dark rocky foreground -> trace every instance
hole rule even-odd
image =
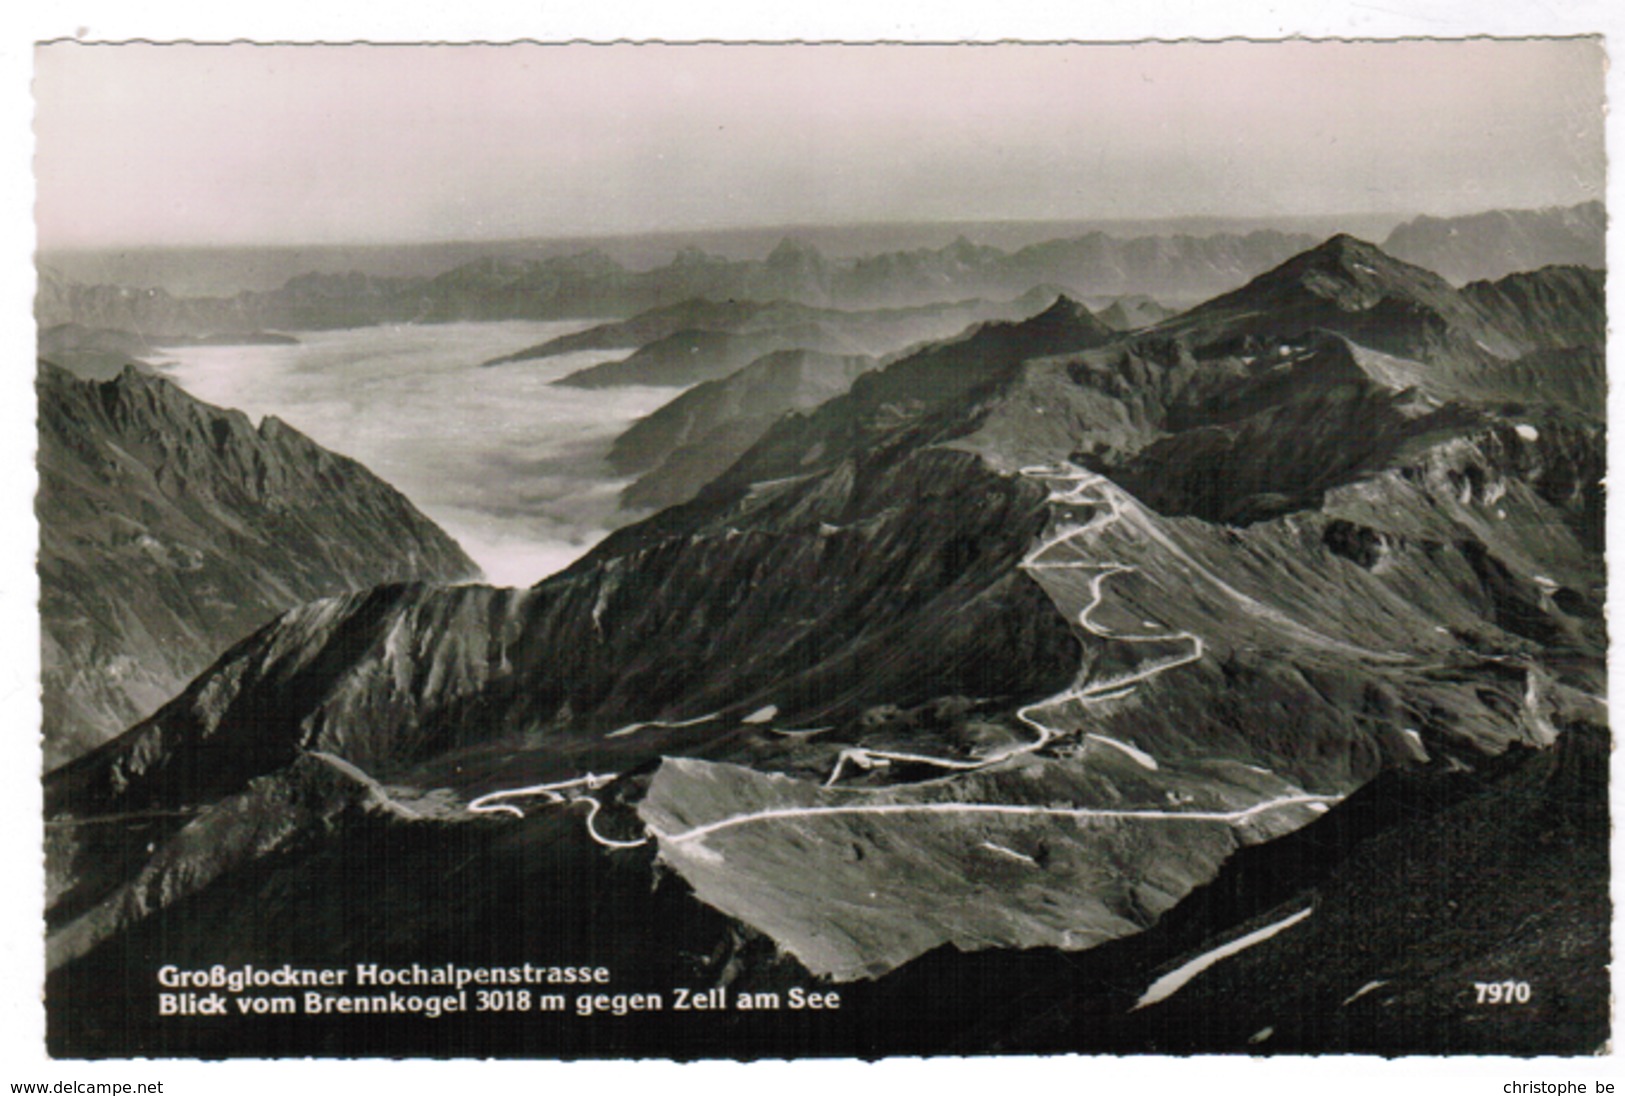
[[[1586,1053],[1607,1038],[1607,839],[1601,471],[1600,278],[1560,267],[1471,293],[1342,236],[1183,316],[1118,337],[1073,302],[904,357],[809,412],[784,418],[693,500],[619,532],[575,566],[527,591],[395,585],[303,605],[243,640],[154,715],[47,781],[51,1045],[58,1054],[756,1055],[1085,1050],[1183,1052]],[[160,966],[522,963],[608,966],[614,993],[662,993],[663,1010],[613,1015],[510,1013],[441,1017],[164,1018],[155,1014]],[[839,1010],[677,1011],[676,989],[779,993],[840,993]],[[1301,917],[1144,1009],[1133,1007],[1164,974],[1288,917]],[[1527,1003],[1480,1006],[1473,986],[1527,981]]]
[[[1607,740],[1580,729],[1549,751],[1522,750],[1453,775],[1389,772],[1301,831],[1235,854],[1216,877],[1146,932],[1092,949],[965,952],[945,946],[880,979],[828,986],[694,898],[673,876],[653,868],[647,851],[604,858],[573,819],[547,814],[517,824],[434,829],[351,811],[339,841],[265,858],[226,889],[188,900],[48,981],[54,1055],[461,1055],[747,1057],[999,1053],[1161,1053],[1592,1054],[1608,1039]],[[663,992],[665,1011],[624,1015],[314,1016],[176,1020],[155,1016],[158,965],[203,966],[216,962],[348,967],[360,960],[400,966],[453,954],[461,964],[602,963],[617,973],[609,992]],[[1134,1012],[1135,1001],[1159,974],[1226,940],[1304,908],[1313,915],[1276,939],[1215,966],[1163,1005]],[[839,992],[839,1011],[677,1011],[671,987],[703,988],[725,984],[731,1007],[740,993]],[[1527,979],[1534,994],[1526,1007],[1477,1004],[1474,983]]]

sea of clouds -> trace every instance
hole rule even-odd
[[[634,387],[588,390],[554,386],[549,382],[586,366],[621,357],[631,351],[594,351],[484,368],[481,363],[592,325],[587,322],[508,322],[386,326],[297,333],[298,345],[206,346],[164,349],[161,370],[201,400],[260,416],[275,415],[329,449],[353,457],[397,488],[453,536],[496,585],[529,585],[569,564],[630,516],[617,510],[617,495],[628,481],[615,479],[603,458],[613,438],[632,422],[679,394],[674,388]]]

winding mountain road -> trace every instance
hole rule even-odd
[[[1037,751],[1067,731],[1044,721],[1038,713],[1074,702],[1102,702],[1125,698],[1141,681],[1201,659],[1206,651],[1202,638],[1190,632],[1124,633],[1097,624],[1091,619],[1104,600],[1104,583],[1112,576],[1136,571],[1131,564],[1048,557],[1064,546],[1072,549],[1083,534],[1094,536],[1123,518],[1123,508],[1108,479],[1068,463],[1021,468],[1021,474],[1050,483],[1049,504],[1095,506],[1087,522],[1068,524],[1030,550],[1019,566],[1028,571],[1069,569],[1092,572],[1089,603],[1077,614],[1077,624],[1090,634],[1112,642],[1134,644],[1190,643],[1189,652],[1148,664],[1129,673],[1073,685],[1058,694],[1018,709],[1015,716],[1033,730],[1034,738],[979,757],[964,759],[854,747],[842,750],[824,787],[835,786],[847,765],[866,768],[898,762],[922,764],[954,772],[976,771]],[[607,837],[595,827],[602,805],[593,795],[569,794],[577,789],[599,790],[618,775],[589,773],[581,778],[489,792],[468,803],[469,814],[505,813],[524,818],[524,811],[508,800],[541,797],[551,804],[588,802],[585,826],[591,839],[612,850],[640,847],[653,838],[676,846],[728,829],[757,822],[841,815],[969,814],[1237,824],[1268,811],[1301,804],[1322,811],[1342,797],[1304,793],[1287,795],[1233,811],[1124,810],[962,802],[864,804],[776,808],[735,815],[671,834],[646,825],[645,836],[632,841]],[[1156,769],[1156,761],[1134,746],[1101,736],[1085,735],[1124,753],[1146,768]],[[685,727],[719,718],[713,713],[688,720],[631,724],[607,737],[619,737],[650,726]]]
[[[556,782],[495,791],[483,795],[468,803],[465,809],[471,814],[488,813],[506,813],[522,818],[526,815],[523,810],[501,800],[541,797],[545,797],[549,803],[562,803],[578,797],[568,797],[559,793],[577,788],[585,787],[590,790],[597,790],[611,783],[619,774],[614,773],[600,774],[589,772],[584,776]]]
[[[1053,570],[1097,571],[1090,581],[1090,602],[1078,613],[1077,622],[1087,632],[1105,640],[1131,644],[1190,642],[1189,654],[1151,663],[1131,673],[1077,685],[1016,711],[1017,718],[1034,730],[1035,738],[977,758],[963,759],[853,747],[841,751],[825,786],[835,786],[848,764],[864,769],[896,762],[921,764],[954,771],[976,771],[1039,750],[1065,732],[1042,721],[1035,713],[1070,703],[1121,699],[1133,686],[1156,675],[1201,659],[1206,651],[1202,638],[1189,632],[1145,634],[1139,635],[1111,631],[1094,623],[1091,618],[1104,599],[1103,585],[1113,575],[1135,572],[1134,566],[1116,562],[1098,562],[1081,559],[1051,560],[1045,558],[1062,546],[1073,547],[1082,534],[1095,536],[1122,518],[1122,507],[1105,477],[1068,464],[1023,467],[1020,474],[1051,483],[1048,504],[1087,505],[1098,507],[1085,523],[1063,525],[1062,530],[1031,549],[1020,565],[1026,571]],[[1142,751],[1127,749],[1136,760],[1148,757]],[[1087,493],[1102,484],[1107,485],[1091,495]],[[1125,746],[1112,740],[1108,743],[1121,749]]]

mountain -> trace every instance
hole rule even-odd
[[[586,955],[613,968],[617,990],[839,991],[844,1005],[826,1016],[726,1012],[701,1025],[677,1013],[506,1025],[441,1017],[412,1046],[435,1053],[888,1054],[923,1048],[1236,1051],[1333,1047],[1456,1053],[1592,1051],[1608,1031],[1602,406],[1551,399],[1529,333],[1591,331],[1582,293],[1501,288],[1523,334],[1441,280],[1356,241],[1337,237],[1203,306],[1138,333],[1115,334],[1073,300],[900,357],[809,412],[788,414],[696,498],[614,533],[574,566],[526,591],[393,585],[304,605],[233,648],[165,707],[48,779],[50,1025],[56,1052],[247,1053],[250,1045],[349,1055],[402,1045],[400,1025],[290,1016],[250,1031],[167,1023],[149,1015],[154,951],[179,964],[516,963],[521,957]],[[1471,1009],[1467,979],[1544,970],[1537,1024],[1501,1044],[1512,1023]],[[1241,952],[1180,990],[1181,968],[1214,961]],[[1370,981],[1390,986],[1369,1002],[1350,1001]]]
[[[789,321],[799,324],[807,323],[818,310],[783,302],[739,300],[714,301],[703,298],[691,299],[647,310],[625,320],[600,324],[583,331],[557,337],[547,342],[483,363],[489,367],[591,350],[622,350],[641,347],[686,331],[739,332],[766,311],[793,309]]]
[[[479,571],[452,540],[400,495],[357,463],[323,449],[274,417],[254,426],[245,415],[196,401],[167,380],[129,367],[110,381],[83,381],[44,361],[39,373],[39,524],[46,767],[84,752],[155,709],[231,644],[293,606],[327,595],[405,579],[456,581],[477,577]]]
[[[991,302],[978,299],[911,308],[862,311],[816,308],[780,301],[760,303],[690,301],[676,308],[651,310],[623,323],[609,324],[551,342],[487,364],[506,364],[640,335],[650,338],[630,356],[577,370],[553,383],[587,388],[632,384],[685,386],[726,377],[758,358],[778,351],[806,350],[828,355],[883,357],[925,342],[959,333],[969,326],[992,319],[1016,319],[1030,314],[1055,297],[1054,291],[1042,285],[1009,302]],[[671,324],[685,321],[709,325],[660,333]]]
[[[1464,294],[1496,325],[1512,334],[1524,344],[1537,349],[1556,349],[1579,346],[1601,346],[1606,340],[1604,277],[1601,270],[1580,266],[1551,266],[1530,272],[1511,274],[1497,281],[1477,281],[1464,286]]]
[[[129,365],[145,370],[139,359],[151,356],[155,348],[147,339],[131,332],[88,327],[74,323],[66,323],[40,330],[38,337],[38,356],[84,380],[107,380],[117,377]]]
[[[1521,360],[1533,364],[1540,352],[1580,346],[1602,347],[1602,277],[1597,271],[1556,267],[1459,290],[1429,271],[1397,260],[1369,243],[1341,235],[1250,282],[1152,330],[1165,336],[1200,331],[1210,340],[1196,351],[1199,357],[1256,345],[1260,335],[1322,331],[1340,335],[1364,351],[1363,368],[1389,371],[1388,380],[1418,387],[1432,398],[1480,400],[1517,397],[1519,389],[1503,384],[1503,374]],[[1538,379],[1559,384],[1564,380],[1555,374]]]
[[[162,289],[80,284],[48,270],[42,271],[34,312],[42,328],[67,322],[137,332],[148,338],[396,323],[629,316],[703,297],[711,301],[776,301],[843,310],[911,308],[970,298],[1005,299],[1044,283],[1079,287],[1094,296],[1152,293],[1165,300],[1191,300],[1238,284],[1310,244],[1311,238],[1265,230],[1251,233],[1120,238],[1097,232],[1008,252],[960,239],[942,248],[888,252],[851,259],[829,259],[808,244],[785,238],[764,259],[723,259],[686,248],[663,267],[629,270],[599,250],[532,260],[489,256],[430,277],[383,277],[359,273],[298,275],[275,290],[242,291],[231,297],[179,298]]]
[[[848,390],[855,379],[880,364],[874,357],[838,356],[795,348],[766,355],[727,377],[699,384],[633,425],[616,439],[607,458],[619,475],[640,474],[640,478],[623,492],[622,503],[627,508],[659,509],[686,500],[732,465],[787,411],[807,411]]]
[[[1601,202],[1593,201],[1573,206],[1530,210],[1497,210],[1466,216],[1442,218],[1423,216],[1397,226],[1386,239],[1383,249],[1400,258],[1429,268],[1456,283],[1497,278],[1519,271],[1531,271],[1549,265],[1573,265],[1600,268],[1605,265],[1606,212]]]
[[[874,357],[827,354],[799,349],[768,354],[724,378],[700,384],[633,425],[616,440],[608,459],[620,475],[643,473],[622,495],[624,507],[654,509],[689,499],[754,445],[780,416],[789,411],[808,411],[846,391],[855,379],[880,364]],[[1073,339],[1067,347],[1089,345],[1106,339],[1110,333],[1081,306],[1062,295],[1039,300],[1060,300],[1079,317],[1080,331],[1044,334],[1041,324],[1031,330],[1046,338]],[[996,313],[1017,309],[1035,310],[1037,289],[1008,304],[988,309]],[[990,344],[986,340],[974,340],[959,356],[981,354]],[[963,312],[957,307],[950,312],[932,310],[937,318]],[[977,334],[975,327],[961,333],[962,337]],[[594,367],[590,375],[612,367]]]
[[[1007,271],[1031,283],[1056,282],[1084,287],[1092,295],[1149,294],[1166,300],[1189,301],[1227,289],[1311,246],[1313,236],[1259,229],[1245,234],[1223,233],[1201,236],[1184,234],[1122,238],[1096,232],[1070,239],[1049,241],[1022,248],[1000,263],[1002,273]]]
[[[144,336],[128,331],[87,327],[72,322],[40,330],[37,342],[38,359],[48,361],[84,380],[108,380],[117,377],[128,365],[143,371],[151,371],[145,361],[160,351],[160,345]],[[172,336],[163,340],[162,346],[205,345],[296,344],[297,338],[279,333],[244,332],[206,335]]]
[[[1150,326],[1177,314],[1177,310],[1165,307],[1150,297],[1142,294],[1119,297],[1098,313],[1100,319],[1115,330],[1126,331]]]
[[[1394,259],[1372,244],[1341,234],[1248,282],[1245,286],[1201,305],[1157,330],[1179,331],[1196,329],[1231,337],[1289,328],[1303,331],[1316,327],[1337,332],[1402,356],[1436,359],[1447,353],[1470,359],[1478,352],[1498,354],[1511,347],[1459,291],[1431,271]]]
[[[745,334],[687,329],[647,344],[624,359],[602,363],[573,372],[552,383],[571,387],[594,388],[633,385],[684,387],[725,377],[763,356],[780,351],[804,349],[833,354],[856,349],[834,332],[812,325],[805,328]]]
[[[712,485],[723,491],[738,489],[741,484],[788,477],[803,477],[841,462],[912,423],[929,430],[937,412],[952,409],[1006,380],[1026,361],[1110,343],[1116,334],[1075,300],[1062,296],[1043,312],[1019,323],[997,322],[981,325],[957,339],[925,348],[879,371],[860,376],[847,393],[822,405],[805,416],[793,415],[782,421],[731,470]]]
[[[958,300],[904,308],[865,310],[822,308],[781,300],[738,300],[716,301],[700,298],[651,309],[625,320],[601,324],[486,363],[495,366],[583,351],[648,348],[679,335],[701,333],[780,338],[788,342],[818,340],[849,345],[865,355],[882,356],[918,343],[949,337],[976,323],[994,319],[1019,319],[1044,306],[1061,291],[1049,286],[1038,286],[1010,301]]]

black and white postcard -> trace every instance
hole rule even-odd
[[[1604,39],[1579,37],[938,44],[41,42],[33,51],[41,820],[11,840],[43,843],[43,1044],[53,1058],[763,1059],[1091,1055],[1595,1056],[1612,1038],[1607,588]]]

